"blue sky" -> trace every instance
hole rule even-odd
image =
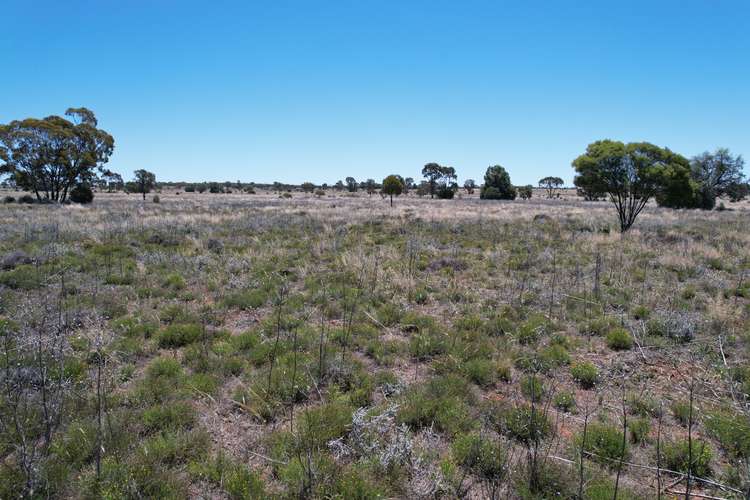
[[[423,164],[432,161],[456,167],[459,179],[481,179],[488,164],[505,165],[515,184],[535,183],[541,176],[556,175],[572,181],[571,160],[595,139],[646,140],[690,156],[720,146],[750,156],[750,2],[746,0],[513,1],[253,1],[4,0],[0,46],[4,48],[0,76],[0,121],[62,113],[69,105],[93,108],[102,127],[114,135],[117,147],[109,166],[129,179],[134,169],[147,168],[161,180],[228,180],[332,183],[347,176],[381,179],[390,172],[417,178]]]

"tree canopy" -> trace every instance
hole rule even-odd
[[[742,184],[744,177],[743,171],[744,161],[741,155],[733,156],[727,148],[719,148],[713,153],[705,152],[693,158],[690,164],[692,177],[699,185],[699,191],[700,207],[710,209],[715,206],[716,198],[736,191],[736,186]]]
[[[564,182],[562,178],[552,176],[548,176],[538,180],[538,186],[546,190],[548,198],[553,198],[555,190],[563,186]]]
[[[390,205],[393,206],[393,195],[398,196],[403,193],[404,187],[404,182],[400,176],[396,175],[390,175],[384,179],[382,185],[382,192],[385,194],[390,196]]]
[[[148,171],[143,169],[139,169],[134,172],[134,182],[137,192],[141,193],[145,201],[145,195],[151,191],[155,187],[156,183],[156,178],[154,173]]]
[[[422,174],[427,181],[431,198],[437,194],[439,198],[452,198],[457,188],[457,177],[455,169],[449,166],[443,166],[436,163],[427,163],[422,170]]]
[[[495,165],[487,168],[484,178],[484,184],[481,189],[480,194],[480,199],[501,199],[512,200],[516,198],[517,193],[515,188],[512,184],[508,173],[505,168],[499,165]]]
[[[0,174],[9,175],[18,186],[35,194],[38,200],[65,202],[71,189],[77,185],[92,185],[98,178],[114,149],[114,138],[103,130],[97,128],[98,123],[93,112],[85,108],[69,108],[65,114],[69,119],[54,115],[41,119],[31,118],[13,121],[0,127]]]

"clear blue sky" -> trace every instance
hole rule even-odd
[[[534,183],[543,175],[557,175],[572,181],[571,160],[595,139],[646,140],[690,156],[720,146],[750,156],[750,0],[496,1],[253,1],[4,0],[1,12],[0,121],[62,113],[71,105],[94,109],[103,127],[115,136],[117,148],[109,166],[129,179],[134,169],[149,168],[161,180],[213,180],[334,182],[347,176],[381,179],[390,172],[417,178],[424,163],[433,161],[456,167],[460,180],[470,177],[480,181],[487,165],[499,163],[508,169],[515,184]]]

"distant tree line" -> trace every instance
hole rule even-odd
[[[262,184],[235,182],[157,183],[155,174],[144,169],[135,170],[132,180],[125,182],[122,176],[105,168],[114,148],[114,138],[99,127],[94,112],[82,107],[68,109],[63,117],[53,115],[42,119],[29,118],[0,125],[0,175],[5,177],[4,186],[32,192],[37,201],[87,203],[94,199],[93,189],[141,194],[144,201],[147,193],[166,187],[201,193],[254,193],[257,187],[282,193],[298,189],[322,197],[328,187],[338,191],[378,193],[391,199],[414,190],[418,196],[451,200],[459,190],[456,168],[433,162],[425,164],[421,171],[424,180],[417,184],[413,178],[392,174],[379,183],[370,178],[360,182],[350,176],[330,186],[305,182],[300,185],[280,183]],[[589,144],[585,152],[571,162],[576,174],[574,182],[578,194],[586,200],[609,199],[617,210],[621,231],[627,231],[652,198],[661,207],[684,209],[713,209],[719,197],[726,197],[732,201],[742,200],[750,194],[750,189],[743,173],[744,159],[724,148],[698,155],[689,160],[676,152],[645,142],[631,143],[609,140],[601,140]],[[512,184],[508,171],[501,164],[487,167],[481,187],[472,179],[466,179],[462,187],[470,195],[478,189],[481,200],[499,200],[530,199],[534,193],[531,185],[517,186]],[[560,197],[564,182],[561,177],[547,176],[538,181],[538,186],[549,199]]]

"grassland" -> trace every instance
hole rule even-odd
[[[573,199],[485,202],[470,198],[443,201],[401,196],[392,208],[377,195],[328,193],[323,198],[296,192],[288,199],[273,193],[217,195],[160,193],[160,204],[121,194],[98,194],[92,206],[0,205],[0,322],[2,367],[0,405],[0,497],[215,498],[614,498],[664,498],[686,494],[742,499],[750,486],[750,361],[750,213],[744,204],[727,204],[727,211],[678,211],[648,207],[630,232],[619,234],[611,205]]]

